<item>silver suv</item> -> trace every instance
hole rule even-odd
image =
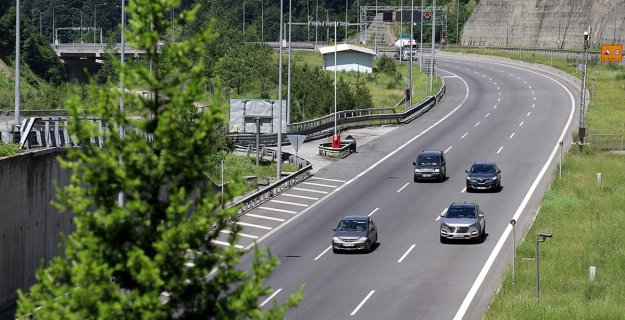
[[[442,150],[423,150],[417,155],[415,163],[413,161],[414,169],[414,182],[417,182],[423,179],[433,179],[443,182],[446,178],[446,163],[444,153]]]
[[[442,220],[440,224],[440,240],[443,244],[448,240],[460,240],[464,239],[475,240],[476,242],[480,242],[484,240],[486,233],[486,224],[484,215],[479,206],[475,203],[468,203],[452,203],[449,207],[447,211],[441,214]]]

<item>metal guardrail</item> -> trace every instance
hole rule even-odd
[[[577,58],[581,59],[584,53],[584,50],[560,49],[532,48],[508,47],[492,47],[484,46],[486,47],[476,46],[462,46],[448,45],[443,49],[454,50],[488,50],[509,52],[520,53],[527,53],[549,55],[553,54],[563,56],[573,56]],[[601,57],[601,52],[599,51],[589,50],[589,58],[595,60],[599,60]]]
[[[362,109],[341,111],[336,114],[338,131],[369,126],[387,124],[402,124],[410,122],[434,106],[442,97],[446,91],[445,83],[435,96],[427,97],[412,107],[398,113],[392,108],[380,108]],[[333,133],[334,123],[334,113],[316,119],[290,124],[287,127],[288,134],[306,135],[308,140],[313,140],[329,136]],[[246,145],[255,144],[256,135],[252,133],[246,134],[239,133],[229,135],[230,139],[237,144],[242,145]],[[259,144],[267,146],[275,146],[277,142],[277,134],[260,134],[259,139]],[[282,139],[283,144],[289,144],[284,133]]]
[[[237,214],[237,218],[265,202],[290,188],[295,185],[308,178],[311,174],[312,164],[306,160],[298,157],[296,158],[291,154],[283,152],[281,161],[283,160],[285,155],[288,155],[288,161],[297,165],[298,170],[258,191],[244,197],[229,204],[228,207],[237,206],[241,206]],[[276,151],[271,149],[267,149],[265,154],[275,160],[277,157]],[[245,152],[249,150],[248,148],[238,147],[237,149]],[[249,153],[256,152],[253,148]]]

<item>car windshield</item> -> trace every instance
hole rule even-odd
[[[470,172],[473,173],[495,173],[495,167],[491,164],[474,164],[471,169]]]
[[[337,227],[337,231],[366,231],[367,220],[346,219],[340,221]]]
[[[454,206],[450,208],[449,209],[446,215],[446,218],[476,218],[476,215],[475,208],[468,206]]]
[[[417,164],[420,165],[438,165],[440,161],[440,159],[438,156],[432,155],[419,155],[417,159]]]

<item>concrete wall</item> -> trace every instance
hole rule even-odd
[[[17,289],[28,290],[35,282],[35,272],[40,265],[42,261],[48,261],[59,252],[58,248],[61,232],[68,234],[73,228],[72,216],[68,213],[61,213],[49,203],[55,198],[54,180],[61,186],[68,184],[70,177],[69,171],[60,168],[57,160],[57,156],[66,157],[66,153],[61,149],[25,153],[26,154],[0,159],[0,310],[11,307],[17,299]]]
[[[598,45],[602,43],[623,43],[625,39],[625,0],[481,0],[464,27],[461,40],[462,45],[506,46],[544,48],[581,49],[583,45],[583,32],[591,26],[591,45]]]

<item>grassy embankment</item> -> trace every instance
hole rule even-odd
[[[556,175],[542,201],[540,211],[526,237],[517,249],[516,284],[512,286],[511,265],[508,269],[500,290],[493,300],[484,319],[625,319],[625,247],[621,244],[625,221],[625,156],[608,152],[621,144],[622,125],[625,121],[625,72],[620,65],[594,63],[589,65],[587,86],[591,91],[594,84],[594,95],[586,116],[586,121],[591,133],[616,133],[620,135],[599,139],[591,136],[582,152],[574,145],[565,155],[561,180]],[[579,71],[575,70],[578,62],[555,57],[526,54],[521,55],[522,60],[553,66],[580,77]],[[541,231],[553,233],[553,237],[540,245],[540,304],[536,301],[535,280],[535,235]],[[596,266],[596,278],[593,282],[589,280],[589,266]],[[494,52],[486,53],[520,59],[518,54],[505,55]],[[602,173],[602,183],[597,182],[597,173]]]

